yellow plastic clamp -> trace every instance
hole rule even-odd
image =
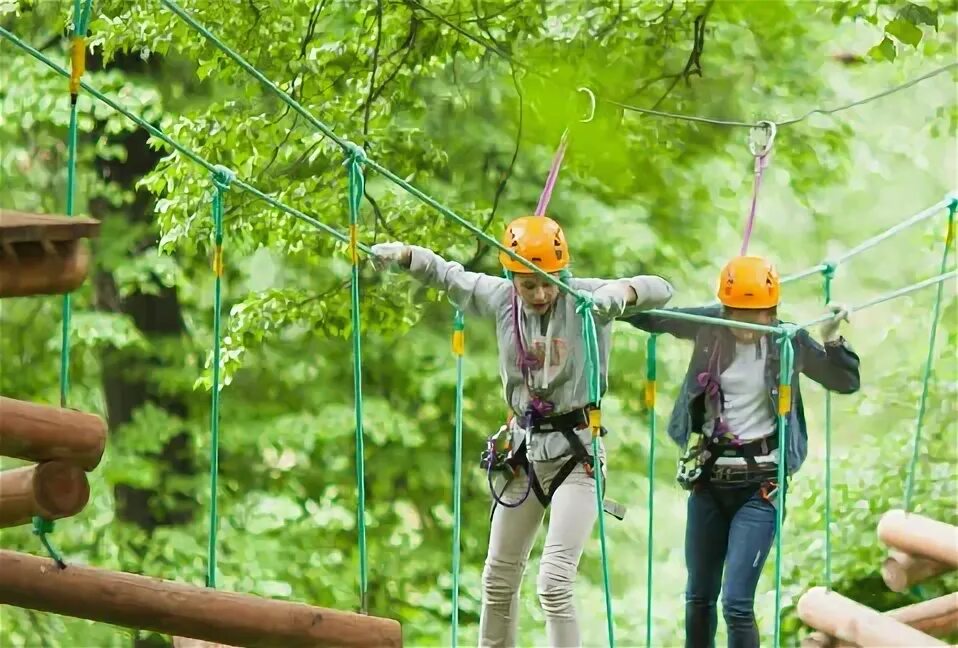
[[[601,427],[601,410],[594,408],[589,410],[589,424],[592,430],[593,436],[596,437],[600,435]]]
[[[71,54],[71,71],[69,83],[69,90],[71,95],[75,96],[79,93],[81,76],[85,73],[86,56],[86,41],[85,37],[75,37],[72,39]]]
[[[656,401],[656,383],[653,379],[652,381],[646,382],[645,388],[645,401],[648,408],[654,408]]]
[[[465,346],[464,331],[454,331],[452,339],[452,352],[458,356],[463,356],[465,351]]]
[[[780,385],[778,412],[780,416],[784,416],[790,414],[791,404],[791,385]]]
[[[353,265],[358,265],[359,260],[358,251],[358,231],[356,223],[349,226],[349,249],[351,260]]]
[[[955,238],[955,219],[949,219],[948,225],[946,233],[946,237],[945,242],[946,246],[950,246]]]
[[[218,277],[222,277],[224,272],[224,266],[222,246],[218,245],[214,247],[214,253],[212,267],[214,274]]]

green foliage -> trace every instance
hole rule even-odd
[[[594,122],[581,125],[583,84],[605,99],[716,118],[780,119],[870,95],[954,58],[954,2],[675,2],[421,3],[514,58],[512,65],[410,3],[189,1],[181,4],[311,111],[378,160],[495,235],[506,219],[532,210],[561,131],[570,124],[571,143],[550,210],[569,232],[578,276],[660,273],[676,284],[680,306],[711,299],[712,278],[724,256],[736,248],[752,182],[744,131],[641,116],[600,102]],[[227,193],[219,571],[221,588],[353,610],[358,572],[347,256],[343,245],[233,189]],[[115,285],[117,297],[176,290],[187,333],[166,339],[119,311],[91,281],[75,295],[71,406],[105,413],[103,382],[114,376],[149,377],[160,397],[177,396],[185,408],[143,407],[111,437],[104,463],[91,475],[93,498],[84,514],[58,524],[55,538],[70,560],[202,584],[209,500],[207,473],[170,477],[155,458],[167,441],[185,432],[195,465],[207,465],[212,307],[210,180],[203,171],[172,152],[153,168],[136,171],[136,190],[101,171],[105,160],[125,160],[129,123],[81,96],[80,209],[106,220],[95,248],[97,266]],[[361,279],[371,612],[401,619],[408,645],[448,645],[454,361],[448,349],[453,315],[443,296],[363,263]],[[85,78],[211,161],[342,232],[347,224],[343,153],[153,0],[94,2],[90,43],[107,68],[92,67]],[[830,117],[816,115],[779,133],[763,193],[753,249],[772,254],[786,273],[816,263],[940,199],[954,178],[954,78],[943,76],[896,96]],[[836,401],[834,569],[838,590],[883,609],[912,600],[887,594],[875,579],[881,552],[873,531],[880,512],[899,505],[926,335],[929,291],[857,316],[849,336],[863,357],[863,393]],[[648,441],[642,393],[645,336],[618,328],[606,417],[610,428],[610,495],[629,504],[626,521],[608,524],[619,643],[636,644],[644,637]],[[58,213],[65,193],[66,81],[0,41],[0,173],[4,178],[4,207]],[[505,416],[490,323],[471,319],[467,323],[461,642],[475,643],[489,507],[484,477],[474,468],[483,439]],[[0,393],[49,403],[57,399],[60,299],[4,300],[0,314]],[[363,243],[394,240],[423,244],[479,270],[497,273],[496,257],[409,196],[369,172],[360,233]],[[918,484],[922,513],[951,520],[954,495],[956,304],[950,286]],[[821,582],[821,397],[808,389],[813,456],[794,482],[786,531],[787,641],[801,633],[792,606],[806,586]],[[671,484],[677,452],[663,436],[659,441],[655,544],[655,645],[681,643],[683,494]],[[913,252],[940,246],[940,229],[907,232],[869,259],[850,263],[836,278],[836,298],[854,302],[931,275],[937,262]],[[4,609],[3,645],[127,645],[129,633],[87,622]],[[0,22],[66,60],[67,3],[0,2]],[[156,509],[175,509],[180,496],[198,503],[195,520],[148,531],[118,520],[114,490],[119,484],[160,490]],[[578,588],[586,637],[605,637],[597,543],[585,552]],[[685,368],[688,346],[663,340],[660,349],[661,416]],[[820,311],[820,287],[813,278],[787,292],[787,315],[797,321]],[[523,585],[521,644],[546,641],[531,577]],[[154,202],[155,223],[133,224],[117,215],[143,196]],[[764,636],[771,634],[770,567],[757,602]],[[3,546],[39,552],[27,529],[3,531]],[[853,66],[834,61],[835,47],[866,62]],[[704,48],[696,48],[696,21],[703,25]],[[954,583],[930,583],[926,596]]]

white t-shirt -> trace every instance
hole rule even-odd
[[[724,419],[731,433],[740,441],[748,442],[774,435],[777,422],[771,407],[764,377],[767,352],[767,343],[764,337],[757,344],[736,342],[735,355],[730,365],[719,377],[724,397]],[[756,463],[771,463],[779,461],[777,448],[768,455],[755,457]],[[745,465],[745,460],[741,458],[720,458],[716,465]],[[715,421],[707,420],[703,426],[706,435],[710,435]]]

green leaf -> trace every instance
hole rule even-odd
[[[897,18],[887,24],[885,28],[885,33],[893,36],[902,43],[916,47],[921,41],[923,34],[921,30],[910,22],[902,18]]]
[[[897,48],[893,41],[886,36],[879,44],[871,48],[868,53],[868,56],[877,60],[885,60],[892,62],[896,59],[897,53]]]
[[[903,19],[914,25],[927,25],[933,27],[938,31],[938,11],[929,8],[917,5],[913,3],[908,3],[905,7],[900,10],[897,17]]]

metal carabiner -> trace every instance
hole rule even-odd
[[[765,157],[771,152],[777,132],[777,127],[774,121],[766,120],[760,120],[749,132],[748,143],[748,147],[751,153],[755,157]],[[766,136],[762,149],[758,149],[754,137],[755,131],[760,127]]]
[[[585,87],[579,87],[576,91],[586,93],[590,101],[590,110],[587,118],[579,120],[582,123],[588,123],[594,120],[597,102],[595,94],[589,89]]]

